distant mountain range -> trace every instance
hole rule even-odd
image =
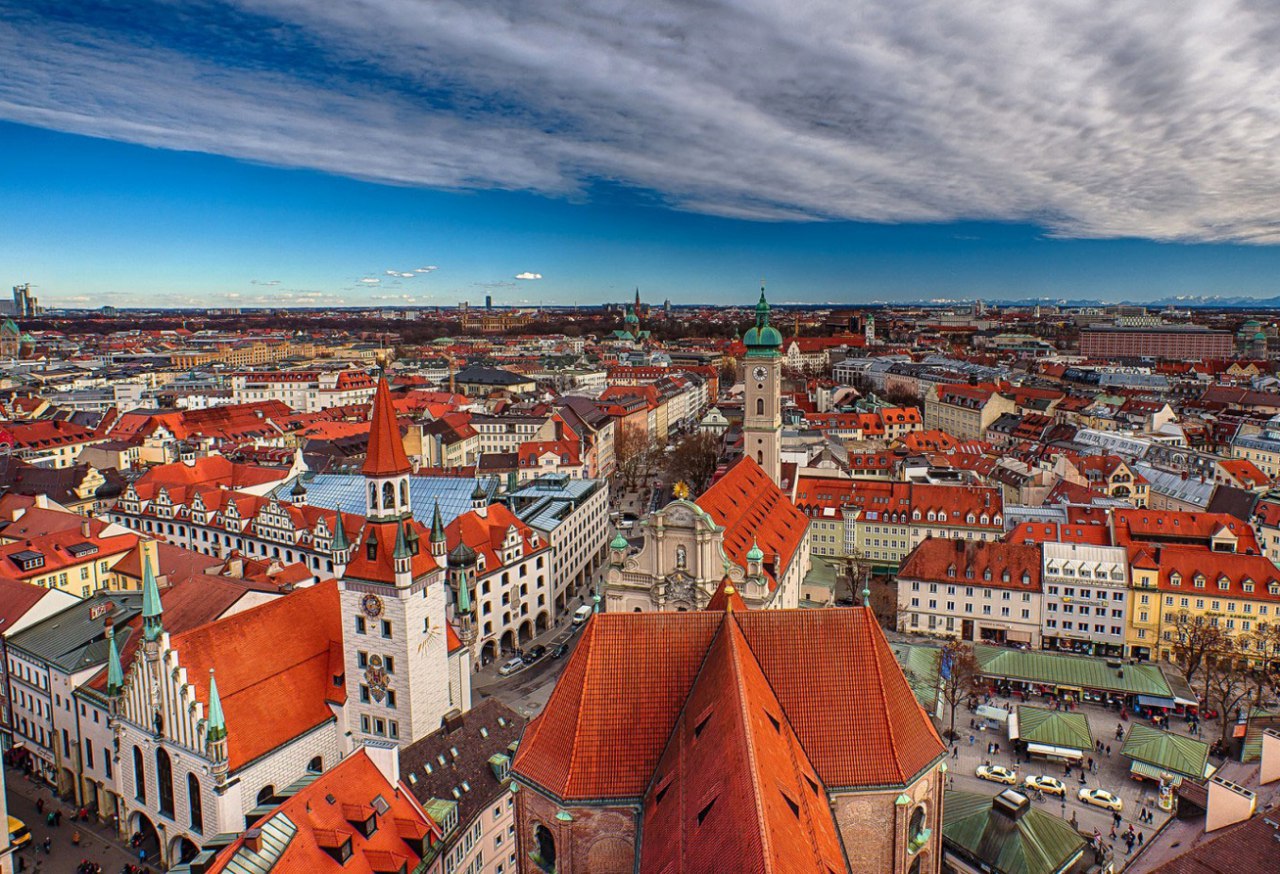
[[[877,301],[876,303],[888,305],[929,306],[948,306],[960,304],[971,304],[980,299],[987,305],[998,307],[1048,305],[1071,308],[1088,307],[1101,307],[1129,303],[1153,309],[1169,307],[1189,309],[1280,309],[1280,295],[1265,297],[1210,295],[1178,295],[1137,302],[1093,299],[1037,298],[1004,299],[990,298],[938,298],[906,302],[900,301]]]

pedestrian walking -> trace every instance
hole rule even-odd
[[[969,737],[969,746],[972,747],[975,743],[975,737],[972,733]]]
[[[42,842],[42,847],[46,855],[49,855],[51,852],[51,845],[52,841],[50,836],[46,836]]]
[[[36,801],[36,809],[39,814],[43,815],[44,811],[45,803],[43,797],[39,797]]]
[[[78,829],[73,831],[71,839],[73,846],[78,847],[81,841],[81,835]]]
[[[958,759],[958,746],[953,744],[952,749],[952,759]]]
[[[1137,838],[1137,842],[1140,848],[1144,842],[1144,835],[1142,832],[1138,832]]]
[[[1106,749],[1106,754],[1109,758],[1111,755],[1111,746],[1107,744]]]
[[[60,826],[62,817],[62,810],[54,810],[55,826]]]
[[[1094,765],[1094,760],[1091,756],[1088,759],[1088,766],[1091,772],[1092,772]]]

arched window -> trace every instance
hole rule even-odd
[[[536,864],[544,871],[551,872],[556,871],[556,850],[554,838],[550,831],[544,826],[540,824],[535,827],[534,834],[537,850]]]
[[[323,769],[322,760],[321,756],[316,756],[308,762],[307,771],[310,773],[322,773]]]
[[[764,415],[764,398],[757,398],[756,403],[756,415]]]
[[[274,787],[272,784],[268,784],[262,787],[257,795],[257,805],[263,805],[271,801],[274,796]]]
[[[400,494],[401,504],[406,508],[409,504],[409,489],[407,480],[402,480],[400,484]]]
[[[203,832],[203,819],[201,790],[199,782],[194,774],[189,773],[187,779],[188,805],[191,830],[198,832]]]
[[[376,509],[378,506],[378,493],[377,486],[374,482],[369,485],[369,505],[371,509]]]
[[[382,496],[383,504],[383,509],[392,509],[395,505],[395,492],[394,485],[389,481],[384,483]]]
[[[763,452],[758,450],[757,455],[757,463],[762,466],[763,464]]]
[[[921,805],[915,809],[911,818],[908,833],[910,841],[914,843],[918,842],[922,842],[922,837],[925,830],[926,816],[925,806]]]
[[[146,804],[146,779],[143,755],[139,747],[133,746],[133,759],[135,790],[135,798],[139,803]]]
[[[172,818],[174,809],[174,798],[171,759],[165,748],[161,747],[156,750],[156,756],[158,791],[158,801],[160,813]]]

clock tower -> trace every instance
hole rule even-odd
[[[781,414],[781,355],[782,338],[779,331],[769,324],[770,308],[762,285],[760,298],[756,308],[756,324],[742,337],[746,350],[744,362],[745,401],[744,418],[744,454],[758,463],[776,484],[780,484]]]
[[[413,518],[409,498],[410,463],[407,458],[385,378],[380,379],[374,398],[367,455],[363,468],[366,498],[366,522],[354,543],[348,543],[344,531],[333,539],[334,564],[340,575],[349,730],[357,742],[378,738],[406,745],[440,727],[442,718],[450,709],[464,709],[470,696],[451,684],[445,606],[444,563],[428,543],[428,531]],[[469,669],[461,680],[469,683]]]

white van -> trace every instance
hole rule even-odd
[[[582,625],[591,617],[593,610],[592,606],[588,605],[583,605],[575,610],[572,621],[574,625]]]

